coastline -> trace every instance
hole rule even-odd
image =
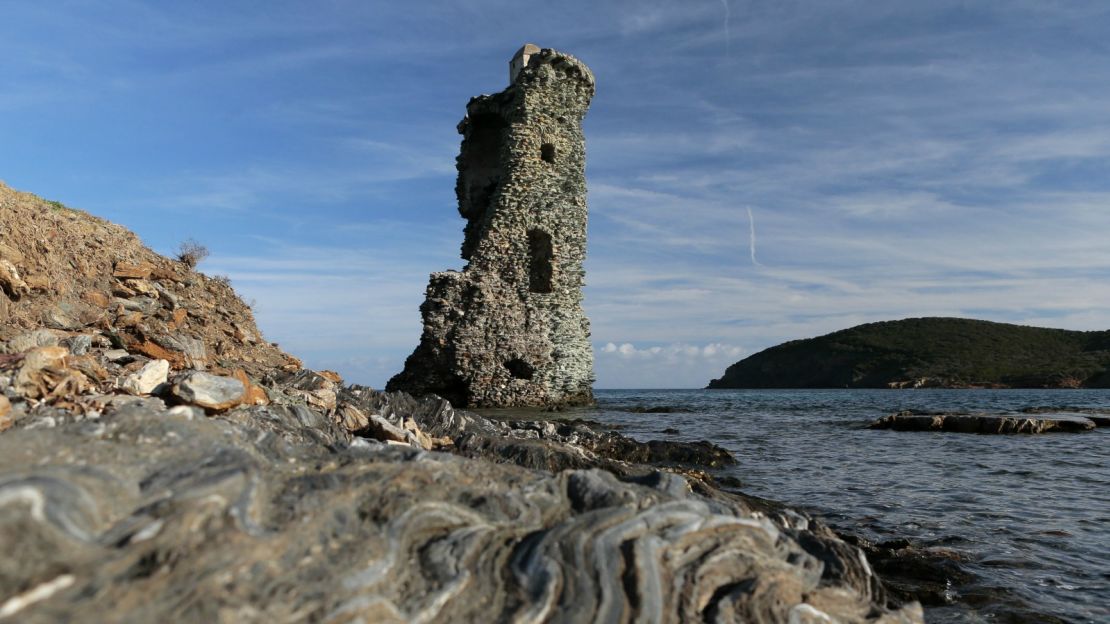
[[[10,546],[0,565],[0,618],[29,622],[71,620],[92,612],[109,621],[436,621],[633,619],[751,621],[921,622],[919,604],[892,605],[858,550],[803,514],[719,489],[704,469],[732,460],[712,443],[641,442],[582,423],[504,423],[454,409],[445,401],[346,385],[336,372],[311,370],[263,337],[226,278],[204,276],[185,255],[176,261],[157,255],[121,226],[0,186],[0,215],[11,228],[0,251],[6,272],[0,308],[0,465],[0,542]],[[36,244],[42,227],[53,232],[52,245]]]
[[[1019,410],[1029,406],[1054,406],[1055,412],[1082,405],[1102,411],[1110,408],[1110,394],[1100,390],[1001,390],[984,393],[943,390],[892,392],[883,389],[823,390],[647,391],[599,391],[600,410],[588,416],[617,426],[622,433],[640,440],[661,435],[675,441],[705,436],[732,452],[740,463],[713,472],[743,493],[777,499],[823,520],[846,540],[865,549],[872,566],[892,591],[908,590],[923,602],[927,622],[973,622],[992,617],[1004,621],[1099,621],[1107,615],[1101,596],[1107,586],[1097,562],[1108,557],[1097,482],[1106,484],[1106,428],[1083,433],[993,435],[868,430],[874,418],[906,408],[957,411]]]
[[[92,609],[115,618],[227,618],[228,614],[350,622],[371,609],[389,619],[467,621],[495,616],[579,621],[651,613],[673,622],[713,614],[726,620],[772,621],[836,619],[863,622],[921,622],[917,603],[896,607],[857,549],[811,517],[778,504],[721,489],[697,464],[675,464],[658,448],[579,422],[498,422],[451,408],[445,401],[351,387],[338,389],[338,403],[400,423],[411,422],[438,445],[434,452],[352,436],[324,412],[294,400],[289,388],[274,384],[266,388],[277,400],[266,406],[240,407],[206,417],[160,409],[152,400],[136,400],[91,419],[43,405],[19,415],[12,430],[0,435],[1,492],[44,500],[41,513],[19,513],[0,527],[9,539],[18,535],[41,556],[35,567],[1,568],[6,605],[24,621],[46,621]],[[35,601],[30,592],[67,579],[49,600]],[[703,460],[705,447],[681,456]],[[656,463],[624,462],[630,454]],[[271,594],[265,603],[257,602],[258,591]]]

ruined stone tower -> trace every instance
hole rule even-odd
[[[421,309],[424,329],[419,346],[407,360],[403,371],[391,379],[386,388],[415,394],[436,393],[458,406],[490,407],[592,404],[593,361],[588,320],[581,309],[587,222],[584,139],[580,125],[594,93],[594,76],[584,64],[570,55],[528,44],[510,61],[510,86],[500,93],[472,98],[458,129],[463,138],[457,162],[458,175],[456,187],[460,213],[466,220],[461,256],[469,262],[462,271],[433,272]]]

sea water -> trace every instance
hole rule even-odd
[[[867,430],[868,422],[901,409],[998,412],[1033,406],[1110,408],[1110,391],[1078,390],[599,390],[597,406],[567,414],[620,426],[621,433],[637,439],[709,440],[732,451],[739,463],[720,472],[742,480],[744,492],[804,508],[833,526],[876,541],[906,537],[919,545],[953,548],[967,559],[961,565],[979,577],[975,584],[989,594],[996,589],[998,600],[970,605],[961,602],[925,610],[928,622],[998,622],[999,606],[1015,597],[1033,609],[1027,620],[1038,621],[1040,614],[1076,622],[1110,622],[1110,428],[1080,434],[998,435]],[[651,408],[672,410],[668,413],[642,413]]]

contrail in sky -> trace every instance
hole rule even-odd
[[[751,208],[747,206],[747,212],[749,219],[749,239],[750,255],[752,264],[756,266],[764,266],[757,260],[756,253],[756,235],[753,212]]]
[[[729,56],[730,52],[731,37],[730,32],[730,8],[728,0],[721,0],[725,13],[724,24],[724,28],[726,39],[726,56]]]

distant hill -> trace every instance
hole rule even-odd
[[[721,378],[711,381],[707,388],[803,388],[982,387],[1045,388],[1110,387],[1110,331],[1070,331],[956,318],[916,318],[867,324],[810,339],[792,341],[761,351],[730,366]]]

